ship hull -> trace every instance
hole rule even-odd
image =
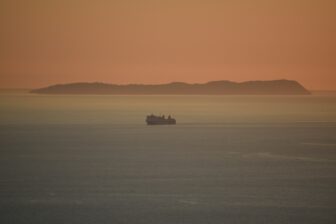
[[[173,118],[169,116],[168,117],[168,118],[163,117],[165,116],[156,116],[152,114],[152,115],[147,116],[146,121],[147,125],[174,125],[176,124],[176,120]]]
[[[146,121],[147,123],[147,125],[175,125],[176,123],[176,121]]]

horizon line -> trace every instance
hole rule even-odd
[[[293,81],[297,82],[305,88],[310,91],[316,92],[323,91],[328,92],[332,92],[336,91],[336,89],[314,89],[306,88],[300,81],[293,79],[288,79],[285,78],[281,79],[259,79],[240,81],[234,81],[226,79],[213,80],[202,82],[198,82],[176,81],[165,82],[155,83],[131,83],[133,82],[125,83],[118,83],[99,81],[77,81],[57,83],[51,84],[47,84],[43,87],[4,87],[0,87],[0,90],[33,90],[37,88],[43,88],[58,85],[79,84],[101,84],[118,85],[122,86],[133,85],[160,85],[177,83],[194,84],[205,84],[213,82],[222,81],[226,81],[239,84],[248,82],[269,81]]]

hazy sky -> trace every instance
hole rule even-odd
[[[336,0],[188,0],[59,0],[0,0],[0,88],[23,87],[38,87],[52,84],[83,81],[91,82],[95,81],[114,83],[159,83],[175,81],[204,82],[211,80],[228,80],[239,81],[260,79],[264,80],[284,78],[297,80],[310,89],[336,89]]]

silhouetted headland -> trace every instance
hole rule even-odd
[[[176,95],[307,95],[311,93],[296,81],[288,80],[256,81],[239,82],[241,83],[222,80],[224,81],[213,81],[202,84],[191,84],[180,82],[175,82],[164,84],[151,85],[147,84],[134,84],[122,85],[99,83],[75,83],[54,85],[44,88],[36,89],[31,91],[32,93],[45,94],[105,94],[128,95],[152,95],[156,94],[171,95],[175,94]]]

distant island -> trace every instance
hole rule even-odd
[[[150,95],[159,94],[166,95],[308,95],[311,93],[296,81],[288,80],[254,81],[238,82],[224,81],[213,81],[201,84],[191,84],[180,82],[175,82],[164,84],[158,84],[154,85],[146,84],[133,84],[123,85],[100,83],[81,83],[59,84],[43,88],[31,90],[31,93],[44,94],[104,94],[127,95]]]

